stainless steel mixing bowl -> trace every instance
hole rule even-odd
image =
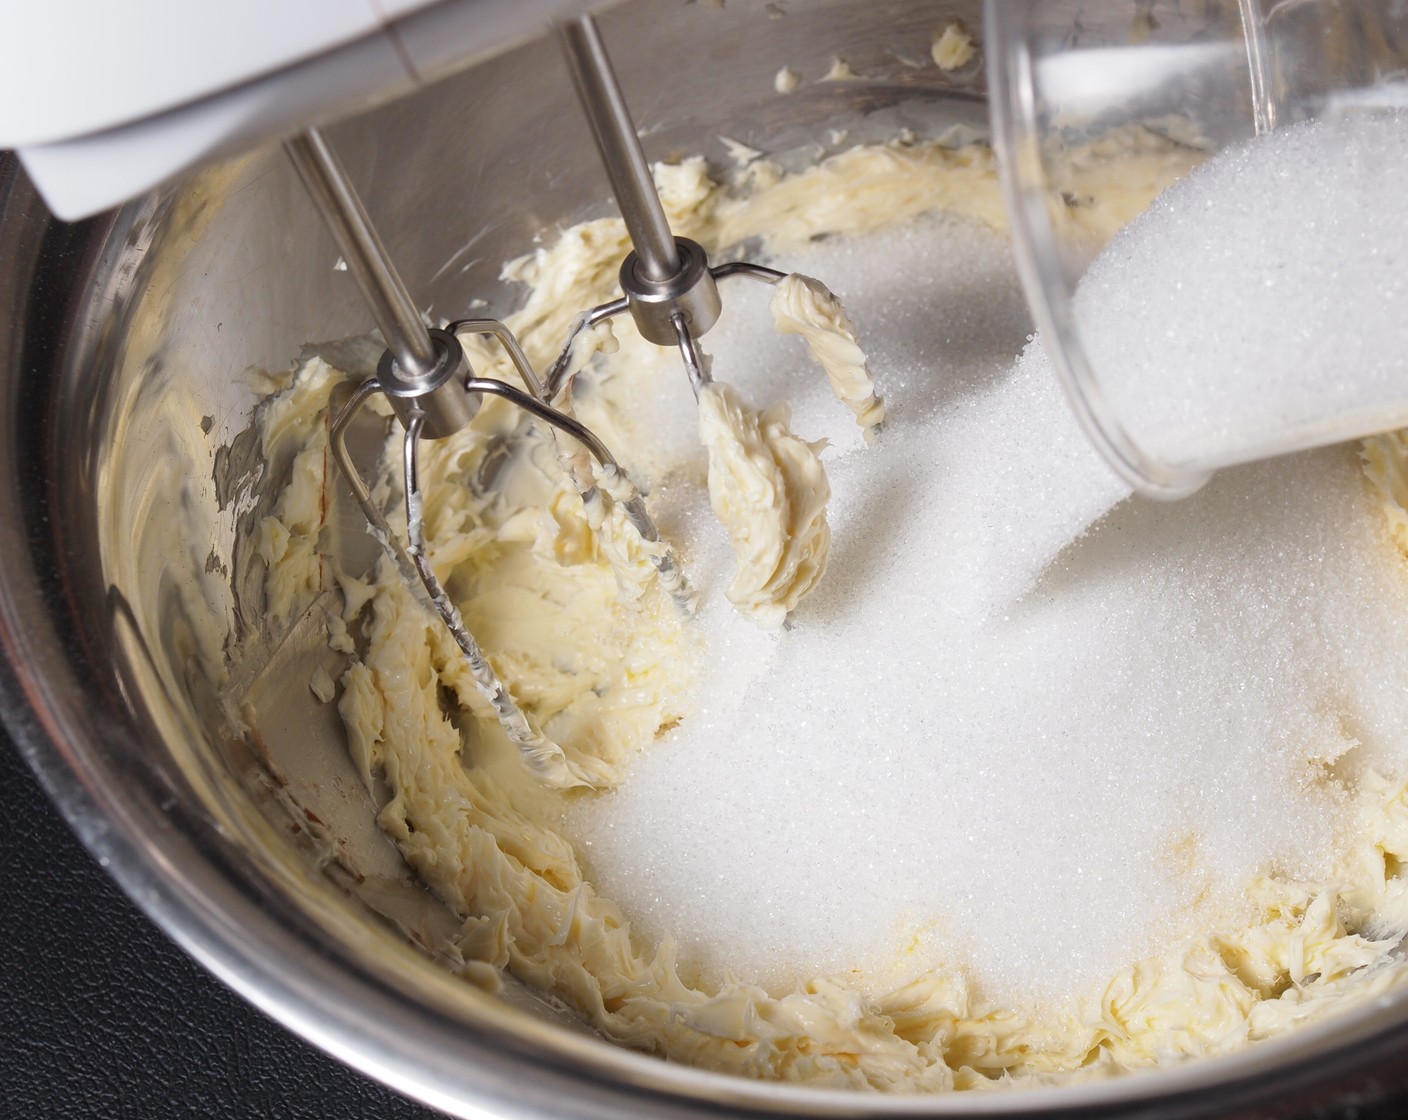
[[[347,759],[338,719],[305,686],[314,664],[338,668],[313,613],[285,633],[267,632],[232,555],[288,464],[256,462],[247,432],[261,370],[287,370],[309,342],[345,339],[370,327],[353,285],[279,150],[270,148],[214,169],[116,212],[72,227],[51,220],[11,159],[0,164],[0,627],[6,724],[74,827],[140,906],[217,976],[310,1041],[399,1090],[460,1116],[1039,1114],[1091,1116],[1134,1109],[1173,1117],[1302,1091],[1334,1075],[1345,1092],[1358,1092],[1365,1064],[1408,1052],[1408,1002],[1388,999],[1230,1057],[1090,1085],[939,1098],[882,1098],[733,1080],[616,1049],[521,987],[492,996],[451,975],[436,958],[454,920],[417,882],[373,822],[373,806]],[[854,139],[985,123],[980,64],[946,75],[925,62],[934,32],[955,16],[978,28],[979,4],[937,0],[713,5],[642,2],[617,7],[603,23],[653,158],[699,151],[723,160],[720,132],[770,151],[825,149],[827,130],[844,121]],[[331,133],[414,292],[448,315],[483,297],[501,314],[514,296],[496,278],[500,261],[526,251],[535,235],[607,208],[605,187],[553,41],[548,36],[471,69],[429,92],[340,124]],[[783,98],[772,87],[782,64],[815,77],[839,54],[868,80],[807,85]],[[251,651],[227,665],[225,632]]]

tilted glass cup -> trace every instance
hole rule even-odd
[[[1134,365],[1105,359],[1076,293],[1097,255],[1155,194],[1208,157],[1264,133],[1305,121],[1390,110],[1408,103],[1408,3],[1361,0],[1211,0],[1167,4],[1149,0],[1114,0],[1095,6],[1059,0],[987,0],[987,54],[993,128],[1023,284],[1048,356],[1086,433],[1116,471],[1140,493],[1176,498],[1198,489],[1217,468],[1408,426],[1408,346],[1401,374],[1370,385],[1343,377],[1318,377],[1289,396],[1225,393],[1215,379],[1186,386],[1197,408],[1155,408],[1149,401],[1170,399],[1167,385],[1154,395]],[[1121,197],[1134,212],[1122,213],[1118,200],[1093,219],[1086,206],[1122,174],[1138,179]],[[1324,282],[1334,262],[1295,260],[1292,282]],[[1157,345],[1157,331],[1197,331],[1197,323],[1151,324],[1150,346]]]

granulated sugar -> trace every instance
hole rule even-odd
[[[1163,461],[1222,463],[1285,450],[1287,432],[1306,447],[1408,424],[1408,202],[1401,188],[1408,175],[1408,113],[1382,112],[1287,127],[1211,159],[1169,190],[1107,247],[1082,281],[1075,308],[1091,363],[1111,402],[1136,439]]]
[[[674,937],[686,969],[778,986],[833,973],[874,991],[936,968],[966,972],[989,999],[1018,1008],[1092,993],[1121,967],[1213,922],[1235,919],[1251,878],[1269,871],[1314,878],[1327,874],[1341,835],[1345,782],[1374,759],[1404,760],[1408,682],[1408,598],[1402,560],[1387,540],[1351,449],[1334,449],[1226,473],[1193,499],[1167,506],[1129,499],[1096,521],[1124,492],[1082,440],[1038,350],[1012,366],[1029,328],[1002,239],[967,224],[935,220],[853,244],[821,244],[782,263],[822,277],[848,301],[887,403],[890,421],[870,448],[791,339],[774,339],[765,313],[738,297],[710,342],[716,370],[758,405],[782,395],[796,402],[794,429],[807,438],[831,435],[833,555],[827,578],[780,635],[760,632],[721,603],[728,557],[697,486],[674,485],[653,496],[708,599],[699,624],[708,645],[698,711],[641,756],[618,792],[579,800],[569,825],[598,890],[620,902],[644,938]]]

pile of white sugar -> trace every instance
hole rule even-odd
[[[1003,240],[966,222],[932,219],[856,242],[821,243],[777,263],[821,277],[843,296],[869,350],[890,421],[869,449],[794,340],[773,337],[763,297],[735,296],[709,342],[716,376],[735,382],[754,405],[791,398],[798,435],[831,437],[833,553],[827,579],[781,634],[762,633],[723,603],[729,554],[698,487],[668,486],[652,496],[708,600],[700,622],[708,650],[697,712],[639,757],[619,791],[579,800],[568,824],[597,889],[619,902],[644,939],[674,938],[686,970],[781,987],[831,974],[876,992],[935,969],[966,972],[984,997],[1016,1009],[1093,994],[1121,968],[1195,931],[1240,920],[1246,888],[1258,874],[1325,879],[1348,835],[1347,790],[1365,765],[1400,773],[1408,761],[1408,575],[1349,447],[1226,472],[1195,498],[1168,505],[1129,500],[1082,439],[1037,347],[1013,367],[1029,328]],[[641,428],[687,440],[691,403],[681,375],[676,389],[639,403]],[[1378,225],[1373,215],[1351,205],[1336,220]],[[1314,178],[1326,170],[1314,160],[1283,172]],[[1239,282],[1215,273],[1197,278],[1208,290]],[[1228,288],[1221,299],[1270,315]]]
[[[1408,112],[1382,111],[1286,127],[1208,161],[1168,191],[1107,247],[1081,282],[1075,313],[1092,366],[1116,412],[1139,443],[1163,461],[1225,463],[1286,450],[1289,432],[1303,448],[1408,424],[1408,172]]]

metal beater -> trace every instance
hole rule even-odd
[[[285,148],[341,250],[387,344],[375,376],[361,383],[334,419],[329,436],[333,453],[373,531],[411,586],[419,582],[465,656],[478,687],[530,767],[553,786],[593,785],[593,779],[529,721],[489,662],[432,569],[425,542],[418,450],[421,439],[438,440],[462,430],[476,416],[485,393],[503,398],[579,443],[612,478],[625,479],[616,459],[598,437],[576,419],[550,406],[547,392],[510,329],[495,319],[464,319],[441,329],[427,328],[332,148],[317,130],[309,130],[285,142]],[[409,547],[405,549],[372,497],[347,448],[346,431],[357,413],[377,392],[385,396],[404,429],[402,456]],[[628,521],[644,540],[656,546],[650,554],[666,589],[688,594],[672,552],[661,538],[637,491],[622,503]],[[495,379],[476,376],[457,337],[461,332],[494,338],[504,350],[528,391]],[[611,501],[609,496],[587,492],[583,500]]]

